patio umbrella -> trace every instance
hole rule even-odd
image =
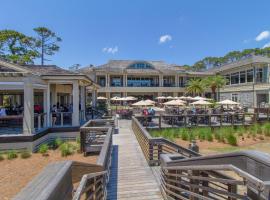
[[[110,99],[112,101],[121,101],[121,97],[118,97],[116,96]]]
[[[171,96],[167,96],[166,99],[173,99],[173,97]]]
[[[155,104],[156,102],[149,99],[148,99],[144,101],[150,103],[152,104]]]
[[[173,100],[169,101],[165,103],[163,103],[164,105],[171,106],[184,106],[184,105],[183,101],[179,100]]]
[[[227,99],[219,102],[217,102],[217,104],[224,105],[239,105],[240,103]]]
[[[161,100],[163,100],[167,98],[164,96],[158,96],[160,97],[156,97],[156,99]]]
[[[143,100],[140,101],[133,104],[131,105],[134,106],[142,107],[147,106],[153,106],[153,103],[148,102]]]
[[[96,100],[107,100],[107,98],[102,96],[100,96],[96,98],[98,99]]]
[[[194,100],[205,100],[203,101],[212,100],[204,97],[197,96],[192,99]]]
[[[126,97],[125,97],[127,101],[134,101],[138,99],[138,98],[132,96],[128,96]]]
[[[202,106],[211,105],[213,104],[209,102],[204,100],[199,100],[197,101],[196,101],[192,103],[189,104],[194,105],[201,105]]]

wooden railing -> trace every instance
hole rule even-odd
[[[132,117],[132,128],[140,145],[144,155],[149,165],[155,165],[159,164],[160,160],[160,155],[166,153],[175,153],[180,154],[186,157],[200,156],[198,155],[201,155],[195,152],[178,145],[175,143],[163,138],[153,138],[149,133],[141,124],[136,117]]]
[[[161,157],[161,187],[164,196],[169,199],[241,199],[266,200],[270,198],[269,190],[270,186],[269,180],[270,178],[270,156],[259,152],[253,152],[245,151],[209,156],[204,156],[188,159],[179,158],[164,154]]]
[[[205,200],[228,199],[232,200],[241,199],[264,200],[270,199],[270,155],[259,152],[240,152],[209,156],[202,156],[198,153],[192,151],[163,138],[153,138],[143,126],[136,117],[132,117],[132,127],[138,141],[149,165],[160,165],[161,169],[161,175],[160,179],[161,185],[161,190],[165,198],[170,200],[175,199],[193,200],[201,199]]]
[[[140,122],[143,126],[148,127],[160,128],[165,127],[187,127],[204,126],[208,126],[213,127],[229,125],[229,126],[244,125],[249,125],[254,123],[258,121],[258,115],[255,113],[225,113],[221,114],[183,114],[177,115],[167,114],[151,116],[136,116],[136,117]]]
[[[106,118],[103,122],[100,120],[92,120],[88,122],[83,126],[81,131],[84,133],[94,130],[100,130],[104,136],[100,144],[101,146],[96,164],[91,164],[72,161],[63,161],[50,164],[27,185],[14,199],[17,200],[58,200],[62,199],[69,200],[78,200],[87,199],[92,200],[106,199],[107,192],[106,187],[108,182],[111,162],[112,144],[112,139],[113,129]],[[73,184],[79,182],[78,186],[74,191]],[[106,127],[101,127],[106,124]],[[84,138],[81,143],[85,141]]]

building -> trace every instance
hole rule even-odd
[[[22,66],[0,60],[0,107],[1,111],[0,120],[0,135],[2,134],[23,133],[23,135],[33,135],[52,127],[64,127],[62,126],[77,127],[85,120],[85,104],[87,90],[93,91],[98,87],[87,75],[79,73],[72,72],[53,65],[46,66],[30,65]],[[65,111],[57,113],[56,121],[53,122],[53,118],[51,110],[53,105],[65,108]]]
[[[109,98],[116,96],[133,96],[144,99],[148,98],[152,99],[158,96],[181,96],[185,93],[185,89],[187,81],[192,78],[200,78],[210,76],[217,74],[223,75],[228,80],[227,85],[219,90],[219,94],[220,100],[227,99],[231,99],[240,103],[248,107],[257,107],[269,102],[270,87],[269,78],[269,73],[270,59],[265,57],[253,55],[245,59],[225,65],[219,68],[208,70],[204,72],[193,72],[185,70],[184,68],[177,65],[169,64],[162,61],[121,60],[111,60],[107,63],[103,65],[95,67],[85,67],[80,71],[90,76],[95,82],[101,86],[97,91],[97,95]]]

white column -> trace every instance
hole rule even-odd
[[[49,82],[47,86],[46,97],[46,102],[47,100],[46,108],[44,106],[44,109],[46,109],[47,116],[47,127],[50,127],[51,125],[51,116],[50,118],[51,112],[50,113],[51,109],[51,105],[50,96],[50,91],[51,93],[50,88],[51,84]]]
[[[23,126],[23,134],[32,134],[35,132],[34,127],[34,96],[32,79],[30,78],[25,78],[24,81],[24,107]]]
[[[85,120],[85,116],[86,104],[86,95],[84,94],[86,94],[85,90],[85,86],[81,86],[80,94],[81,98],[80,101],[81,99],[80,105],[81,103],[81,110],[83,111],[83,115],[82,118],[83,116],[83,120]]]
[[[79,85],[77,80],[75,81],[73,81],[73,88],[72,92],[73,96],[73,105],[72,122],[72,126],[79,126]]]
[[[97,95],[97,91],[94,87],[93,89],[92,94],[92,107],[96,107],[96,101]]]
[[[163,75],[159,75],[159,87],[163,87]]]
[[[52,101],[52,105],[56,105],[57,103],[57,97],[56,84],[52,84],[51,87]]]
[[[47,107],[47,89],[44,89],[43,92],[43,113],[47,113],[48,116]],[[44,119],[46,123],[46,124],[43,125],[47,127],[48,123],[47,117],[46,115],[46,119]]]
[[[179,87],[179,75],[175,75],[175,86],[178,87]]]

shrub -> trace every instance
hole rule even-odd
[[[187,130],[188,129],[183,129],[181,132],[181,139],[185,141],[187,141],[189,137]]]
[[[10,160],[14,159],[18,157],[17,152],[16,152],[13,150],[9,151],[7,153],[7,159]]]
[[[4,160],[4,158],[3,154],[0,154],[0,161]]]
[[[269,123],[265,123],[262,128],[263,130],[264,135],[266,136],[270,136],[270,123],[268,122]]]
[[[62,139],[58,137],[58,138],[55,139],[55,143],[57,149],[59,147],[63,144],[63,140]]]
[[[42,154],[43,156],[47,156],[48,154],[47,155],[48,151],[49,148],[47,144],[42,144],[39,148],[38,152]]]
[[[213,141],[213,137],[211,132],[207,132],[206,135],[206,137],[207,141],[212,142]]]
[[[65,157],[69,155],[72,155],[74,152],[75,148],[72,144],[65,142],[66,143],[62,143],[60,147],[59,147],[61,152],[61,156]]]
[[[235,135],[231,133],[227,135],[226,138],[228,143],[233,146],[237,146],[237,139]]]
[[[76,138],[76,142],[79,146],[81,142],[80,140],[80,136],[77,136]]]
[[[26,159],[30,157],[31,157],[31,153],[28,151],[23,151],[20,155],[20,156],[22,159]]]

